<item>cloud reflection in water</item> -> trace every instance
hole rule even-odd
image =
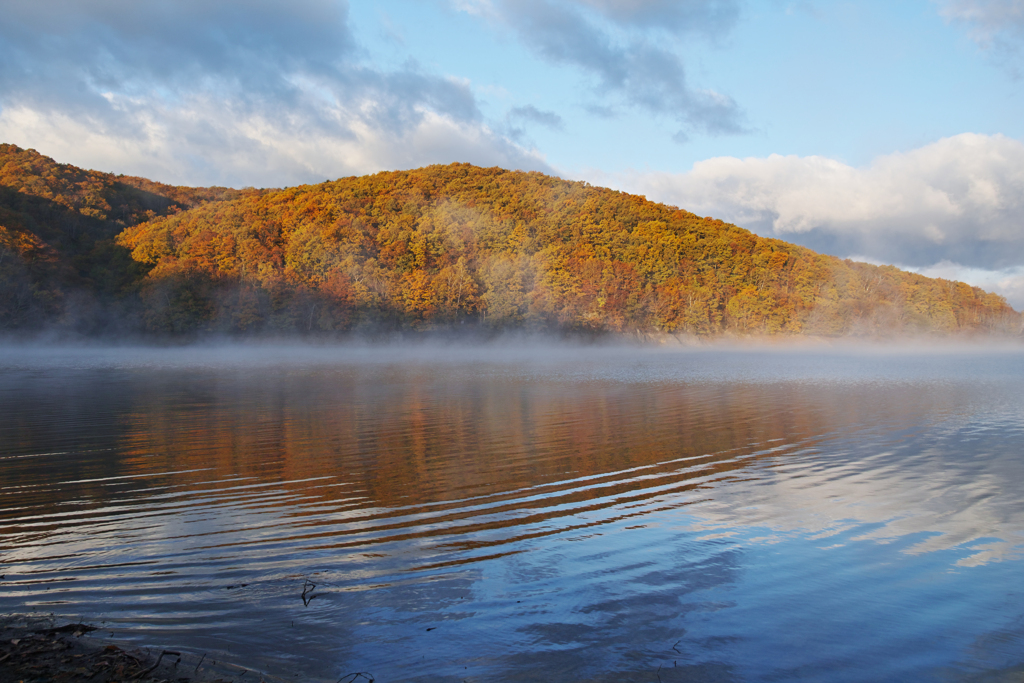
[[[661,680],[883,680],[1016,665],[1007,652],[979,647],[989,633],[1010,632],[1023,613],[1015,594],[1024,528],[1018,452],[1023,424],[1020,355],[646,351],[609,348],[533,351],[520,348],[496,353],[320,349],[279,362],[223,351],[72,352],[49,365],[31,353],[9,354],[1,385],[0,544],[5,579],[0,610],[47,609],[142,629],[158,642],[219,652],[269,670],[331,680],[350,670],[372,670],[380,680],[499,680],[610,680],[632,675]],[[306,579],[316,584],[315,597],[305,608],[299,596]]]

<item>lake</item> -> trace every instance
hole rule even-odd
[[[669,348],[559,345],[527,340],[485,346],[214,346],[159,349],[6,347],[0,357],[0,613],[50,613],[103,626],[103,633],[158,647],[184,648],[289,679],[332,681],[362,671],[380,681],[1020,681],[1024,667],[1024,358],[1021,347],[935,347]]]

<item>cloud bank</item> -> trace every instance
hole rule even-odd
[[[1001,135],[961,134],[913,150],[879,157],[870,165],[859,169],[830,158],[773,155],[766,158],[715,158],[696,163],[688,173],[636,173],[611,180],[618,186],[703,215],[712,215],[765,235],[793,241],[826,253],[900,265],[918,270],[938,268],[964,281],[984,279],[989,287],[1005,293],[1018,308],[1024,303],[1024,281],[1020,267],[1024,262],[1024,143]]]
[[[5,5],[5,19],[0,24],[0,138],[75,163],[149,175],[159,180],[191,184],[276,185],[315,181],[338,176],[458,160],[514,168],[550,170],[541,157],[493,131],[483,119],[467,82],[422,72],[414,63],[393,72],[362,63],[360,49],[347,23],[347,3],[334,0],[300,0],[286,5],[268,0],[181,1],[143,4],[129,0],[55,0],[45,3],[15,1]]]

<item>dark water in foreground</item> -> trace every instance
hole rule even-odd
[[[436,351],[348,349],[0,350],[0,612],[56,612],[143,637],[148,644],[188,648],[289,678],[336,680],[347,672],[368,671],[379,681],[845,681],[998,680],[1024,660],[1024,353],[786,352],[537,348]]]

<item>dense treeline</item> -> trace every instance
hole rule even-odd
[[[457,164],[351,178],[275,191],[176,188],[58,165],[34,152],[0,146],[0,183],[26,202],[46,202],[58,208],[48,221],[42,209],[1,203],[17,216],[0,215],[6,254],[16,254],[28,272],[25,282],[36,283],[37,309],[54,316],[61,293],[47,294],[49,283],[77,281],[85,289],[131,310],[133,324],[153,333],[190,334],[207,332],[336,334],[356,329],[483,325],[487,327],[722,334],[873,334],[1019,330],[1021,317],[1000,297],[967,285],[834,258],[639,197],[542,175]]]
[[[219,202],[129,228],[119,239],[137,260],[154,266],[146,281],[147,323],[152,330],[181,331],[205,326],[236,330],[344,330],[369,323],[420,326],[478,320],[494,326],[525,326],[634,331],[844,334],[1009,329],[1020,322],[1002,298],[964,284],[932,279],[891,268],[843,261],[639,197],[541,175],[457,164],[346,179]]]
[[[239,197],[240,191],[223,188],[194,188],[174,187],[131,176],[116,176],[58,163],[33,151],[0,143],[0,330],[31,329],[54,325],[89,333],[136,327],[140,314],[138,287],[150,266],[131,259],[129,251],[114,241],[125,227],[185,210],[205,202]]]

